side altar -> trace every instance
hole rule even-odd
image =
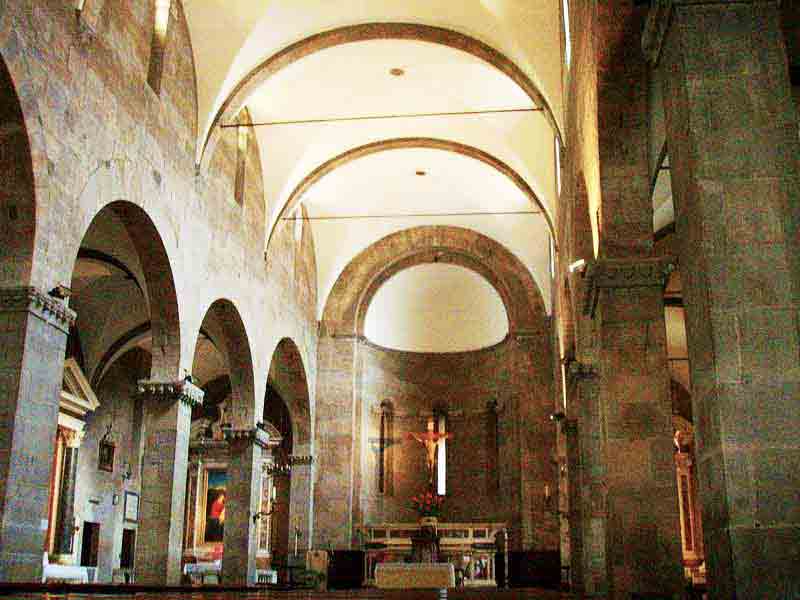
[[[438,563],[451,563],[455,569],[457,581],[466,586],[496,586],[495,552],[506,552],[505,534],[508,525],[504,522],[463,523],[448,523],[437,524],[438,546]],[[362,526],[366,550],[364,581],[365,585],[375,585],[375,572],[378,565],[388,563],[406,563],[414,561],[414,540],[420,538],[423,527],[414,523],[381,523]]]

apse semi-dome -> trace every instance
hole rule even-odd
[[[364,325],[364,334],[373,343],[388,348],[413,352],[434,352],[439,353],[469,351],[484,348],[502,341],[509,332],[508,317],[502,300],[495,288],[482,277],[469,269],[451,264],[434,263],[414,266],[393,276],[377,291],[367,310]]]

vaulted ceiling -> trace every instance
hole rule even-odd
[[[422,225],[439,224],[471,228],[498,241],[514,253],[531,272],[548,307],[550,300],[550,225],[555,219],[556,193],[555,141],[562,124],[562,64],[561,3],[557,0],[473,0],[457,3],[447,0],[269,0],[183,0],[193,44],[199,99],[198,164],[207,160],[220,126],[235,123],[240,109],[247,107],[254,123],[272,123],[254,128],[260,149],[270,232],[280,218],[292,218],[301,203],[312,222],[318,270],[318,314],[341,271],[361,250],[393,232]],[[393,286],[398,297],[380,305],[401,311],[405,286]],[[437,269],[417,273],[419,286],[433,285]],[[483,302],[475,311],[498,311],[499,303]],[[485,313],[486,322],[502,322],[506,315]]]

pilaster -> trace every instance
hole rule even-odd
[[[181,562],[184,513],[190,425],[192,407],[202,402],[204,392],[187,378],[183,380],[167,381],[140,380],[137,391],[145,398],[143,424],[146,438],[142,469],[142,491],[140,505],[140,523],[137,536],[135,568],[137,582],[152,585],[178,585],[181,580]]]
[[[0,555],[0,580],[10,582],[39,581],[41,577],[42,553],[47,528],[50,478],[67,335],[76,315],[63,302],[34,287],[0,288]]]

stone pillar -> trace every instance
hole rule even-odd
[[[59,426],[58,431],[64,442],[63,464],[61,482],[58,499],[54,544],[54,554],[61,555],[62,559],[66,559],[73,554],[73,546],[75,531],[75,521],[74,504],[77,469],[78,452],[83,436],[81,432],[65,428]]]
[[[62,303],[34,287],[0,288],[0,581],[11,582],[41,581],[42,556],[47,528],[51,472],[67,335],[76,315]]]
[[[667,361],[663,298],[664,284],[672,266],[669,259],[656,258],[598,260],[589,264],[585,276],[587,284],[587,314],[593,314],[598,323],[600,338],[600,393],[601,421],[606,467],[607,513],[607,558],[609,590],[615,598],[627,598],[630,593],[671,595],[680,593],[684,587],[681,563],[679,512],[673,458],[673,435],[669,372]]]
[[[137,583],[149,585],[178,585],[181,581],[181,564],[190,423],[192,406],[202,403],[203,391],[188,381],[162,382],[143,380],[139,382],[139,393],[145,397],[143,423],[145,433],[139,523],[135,553],[135,575]]]
[[[262,450],[277,446],[281,440],[280,436],[270,435],[260,427],[252,429],[225,429],[225,438],[229,446],[229,456],[225,505],[225,519],[222,568],[222,582],[227,585],[247,585],[256,583],[257,521],[254,517],[259,511],[262,470],[261,466]]]
[[[319,340],[318,353],[319,359],[316,415],[317,449],[317,466],[315,470],[314,497],[315,514],[314,533],[314,547],[341,549],[349,549],[353,536],[354,470],[359,464],[356,441],[357,416],[355,408],[355,380],[358,376],[356,366],[358,343],[358,336],[331,337],[323,336]]]
[[[561,426],[566,438],[566,459],[568,495],[568,514],[570,558],[570,589],[574,592],[583,592],[583,547],[581,497],[580,491],[581,473],[580,455],[578,431],[578,423],[576,419],[566,419]]]
[[[295,526],[299,529],[299,551],[304,555],[305,549],[311,549],[311,537],[313,533],[311,520],[312,512],[312,492],[313,464],[306,460],[301,460],[292,465],[290,483],[290,508],[289,512],[290,524],[290,551],[294,551]],[[310,444],[296,445],[293,457],[305,459],[311,456]]]
[[[688,338],[697,447],[696,453],[710,594],[712,598],[785,598],[797,593],[797,566],[800,559],[800,516],[797,493],[800,488],[800,390],[798,307],[800,303],[800,199],[798,195],[798,129],[777,2],[661,0],[652,7],[643,43],[662,86]]]
[[[578,433],[580,490],[579,494],[582,561],[580,566],[585,596],[603,596],[608,592],[607,537],[607,500],[606,471],[599,388],[599,374],[594,366],[573,361],[568,364],[568,385],[574,386],[576,411],[578,415]]]

